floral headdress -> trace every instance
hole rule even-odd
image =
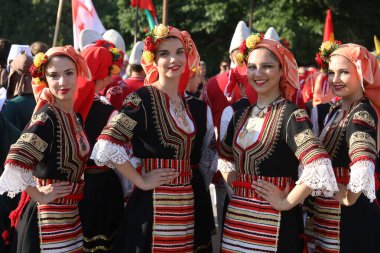
[[[316,62],[320,67],[323,71],[327,72],[328,67],[328,63],[330,56],[334,51],[338,49],[341,44],[342,46],[342,42],[340,41],[335,40],[334,42],[328,41],[322,43],[320,47],[320,51],[316,54],[315,60]]]
[[[254,33],[249,36],[248,36],[246,40],[243,41],[239,49],[239,53],[236,56],[236,63],[237,61],[238,66],[242,66],[244,62],[249,54],[262,39],[264,39],[264,35],[261,33]]]
[[[114,44],[108,41],[104,40],[97,40],[95,44],[97,46],[99,46],[107,48],[111,53],[113,57],[112,60],[112,64],[110,68],[110,72],[112,75],[116,75],[119,74],[120,71],[123,63],[124,55],[123,51],[119,50],[121,49],[116,48]]]
[[[154,52],[156,49],[159,43],[168,36],[173,27],[171,26],[166,26],[162,24],[160,24],[146,34],[146,37],[144,43],[144,51],[142,56],[147,63],[152,63],[155,57]]]
[[[47,86],[47,84],[44,75],[44,68],[46,64],[50,59],[50,57],[41,52],[37,54],[36,54],[34,58],[33,63],[30,67],[29,70],[32,76],[32,80],[34,84],[42,86]]]

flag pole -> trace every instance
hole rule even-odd
[[[250,0],[249,3],[249,28],[252,29],[253,17],[253,0]]]
[[[56,23],[54,36],[53,41],[53,47],[57,46],[56,45],[59,29],[61,16],[62,12],[63,0],[59,0],[59,4],[58,8],[57,17]]]
[[[136,5],[135,11],[136,9],[135,14],[135,30],[134,39],[134,43],[135,45],[137,41],[138,25],[138,2]]]
[[[168,19],[168,5],[169,0],[163,0],[163,7],[162,22],[163,25],[167,25]]]

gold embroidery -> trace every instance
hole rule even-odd
[[[311,139],[315,139],[315,137],[311,129],[307,129],[302,132],[298,134],[294,137],[296,144],[298,147],[305,143],[306,142],[310,141]]]
[[[299,109],[295,111],[294,114],[297,121],[308,119],[309,117],[306,111],[307,110],[301,109]]]
[[[134,106],[138,106],[141,102],[142,99],[135,93],[131,93],[131,94],[127,96],[123,103],[123,106],[130,103],[134,105]]]
[[[137,122],[125,114],[124,113],[120,113],[117,115],[111,120],[110,125],[115,125],[120,124],[124,127],[131,131],[133,130],[137,123]]]
[[[43,152],[45,151],[48,146],[48,144],[38,136],[36,134],[30,133],[25,133],[20,136],[20,141],[23,141],[29,143],[35,148],[42,153]]]
[[[44,123],[49,117],[46,113],[42,112],[43,113],[36,114],[32,116],[31,120],[30,125],[32,125],[37,122],[42,122]]]
[[[349,141],[349,145],[350,147],[354,145],[354,143],[359,142],[364,142],[370,144],[374,147],[376,147],[376,143],[374,139],[367,133],[359,131],[357,131],[352,134]]]
[[[358,120],[362,121],[366,123],[370,126],[374,128],[375,128],[375,122],[372,116],[366,111],[357,111],[353,116],[353,120]]]

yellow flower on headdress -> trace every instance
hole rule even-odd
[[[235,58],[238,65],[241,66],[243,64],[244,58],[244,56],[240,51],[236,56]]]
[[[323,42],[321,45],[320,50],[322,53],[324,50],[329,51],[333,45],[334,43],[329,41],[325,41],[327,42]]]
[[[144,60],[148,63],[152,63],[154,59],[155,56],[154,55],[151,51],[144,51],[142,56]]]
[[[260,36],[253,34],[255,35],[250,35],[246,40],[246,47],[250,49],[253,49],[256,45],[256,44],[260,42],[261,39]]]
[[[44,53],[41,52],[36,55],[35,56],[33,62],[33,63],[35,66],[35,67],[39,68],[41,65],[44,59],[44,55],[45,57]]]
[[[167,37],[170,31],[168,27],[162,24],[161,24],[157,26],[156,25],[153,31],[154,34],[157,39],[161,39]]]
[[[33,82],[32,83],[39,86],[46,86],[46,83],[39,78],[37,77],[38,78],[33,78],[32,80]]]
[[[113,75],[115,75],[119,74],[120,70],[120,68],[116,65],[115,64],[111,66],[111,74]]]
[[[117,54],[121,51],[117,48],[111,48],[111,52],[114,54]]]

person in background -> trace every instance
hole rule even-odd
[[[131,55],[129,59],[129,68],[131,72],[128,78],[121,83],[120,85],[112,87],[108,89],[105,96],[116,109],[119,110],[122,108],[123,102],[128,95],[136,91],[144,85],[145,72],[141,64],[141,59],[144,47],[144,42],[138,41],[134,46],[131,52]]]
[[[35,42],[30,45],[30,50],[33,56],[34,56],[39,53],[41,52],[44,53],[49,49],[48,45],[46,43],[38,41]]]
[[[23,130],[30,120],[32,116],[36,102],[33,95],[32,84],[32,77],[29,71],[30,66],[33,64],[33,58],[25,53],[20,53],[10,64],[10,70],[8,78],[7,101],[3,110],[3,114],[9,121],[11,123],[21,131]]]
[[[221,74],[229,70],[230,68],[227,60],[222,60],[220,64],[220,70],[219,74]]]
[[[0,88],[3,87],[7,87],[8,77],[8,72],[6,68],[7,66],[7,59],[11,48],[11,44],[9,40],[4,38],[0,38]]]
[[[212,252],[212,246],[211,237],[216,233],[212,206],[209,188],[210,182],[213,175],[213,171],[211,171],[211,165],[214,159],[215,153],[215,136],[211,110],[205,103],[192,95],[197,89],[199,82],[199,56],[190,63],[191,74],[190,72],[190,79],[186,88],[186,101],[189,106],[190,112],[193,118],[197,131],[195,139],[193,144],[190,158],[190,162],[193,176],[191,180],[194,193],[194,214],[195,218],[194,235],[194,252]]]
[[[79,205],[79,211],[83,228],[83,252],[109,252],[113,247],[114,240],[116,237],[119,224],[123,213],[124,201],[121,184],[119,179],[114,170],[105,166],[97,166],[92,159],[88,159],[84,174],[84,196]],[[91,73],[91,80],[87,80],[83,78],[79,78],[78,83],[78,87],[74,102],[74,109],[79,108],[76,112],[86,116],[85,125],[84,129],[88,137],[91,151],[97,139],[105,125],[118,113],[106,99],[100,97],[99,92],[112,81],[112,75],[118,73],[122,64],[123,58],[123,53],[111,43],[103,40],[99,40],[93,45],[86,47],[81,53],[88,65]],[[80,105],[88,103],[90,107],[88,114],[84,111],[87,106]]]

